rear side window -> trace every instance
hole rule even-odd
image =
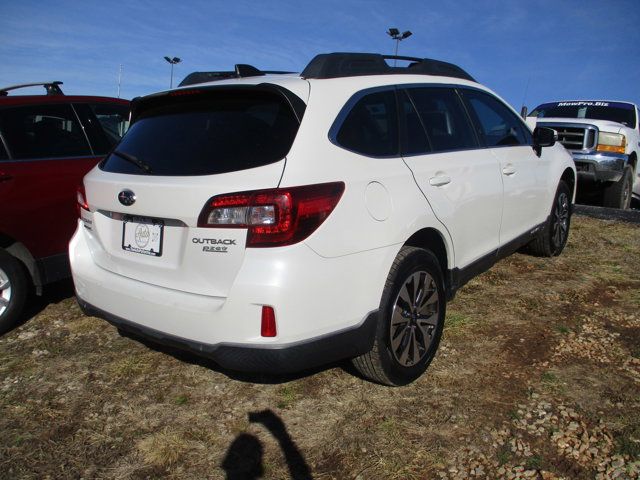
[[[478,146],[470,121],[458,96],[453,89],[445,88],[420,87],[407,90],[412,99],[424,127],[433,152],[469,149]]]
[[[352,151],[370,156],[381,157],[398,155],[399,148],[398,141],[398,124],[395,92],[391,90],[367,94],[357,102],[348,113],[337,134],[335,139],[338,145]]]
[[[96,104],[91,104],[90,108],[101,125],[103,130],[112,144],[116,143],[122,138],[128,127],[129,107],[122,105],[116,105],[105,103],[98,103]]]
[[[104,155],[110,151],[119,141],[126,131],[129,123],[129,108],[127,105],[111,103],[98,103],[92,104],[76,103],[74,107],[86,129],[93,150],[95,155]]]
[[[430,152],[431,148],[428,141],[424,128],[412,102],[404,90],[400,90],[399,93],[401,123],[403,121],[403,128],[401,130],[403,136],[402,141],[402,155],[415,155]]]
[[[495,98],[483,92],[472,90],[464,90],[464,95],[471,107],[472,115],[475,114],[479,128],[479,133],[485,140],[487,147],[527,145],[531,144],[531,137],[517,116],[506,106]]]
[[[218,174],[258,167],[282,160],[290,149],[298,129],[299,124],[292,109],[285,99],[276,93],[246,89],[228,90],[212,90],[177,97],[155,100],[152,109],[140,113],[112,154],[101,163],[101,168],[106,171],[119,173],[181,176]]]
[[[55,105],[42,105],[8,108],[0,110],[0,129],[9,149],[13,159],[52,158],[84,156],[92,155],[84,133],[72,108],[67,104],[59,104]]]

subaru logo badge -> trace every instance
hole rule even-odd
[[[121,204],[125,206],[130,206],[135,203],[136,199],[136,196],[134,192],[130,190],[126,189],[125,189],[118,194],[118,199]]]

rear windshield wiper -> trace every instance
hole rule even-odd
[[[134,156],[127,153],[115,150],[111,153],[129,162],[134,164],[146,173],[148,174],[152,173],[152,169],[148,164]]]

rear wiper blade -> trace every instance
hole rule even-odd
[[[134,156],[127,153],[115,150],[111,153],[121,158],[134,164],[146,173],[148,174],[152,173],[152,169],[148,164]]]

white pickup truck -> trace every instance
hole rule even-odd
[[[638,155],[640,148],[640,130],[638,108],[635,104],[627,102],[596,100],[586,100],[543,103],[534,109],[527,118],[527,124],[533,129],[537,125],[551,128],[557,131],[558,139],[573,156],[579,179],[579,189],[593,188],[602,189],[603,206],[626,209],[630,207],[632,196],[640,200],[640,179],[638,175]]]

